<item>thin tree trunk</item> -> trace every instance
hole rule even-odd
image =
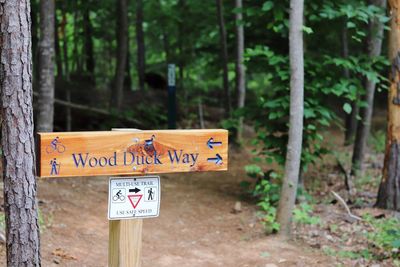
[[[94,58],[93,44],[92,33],[93,32],[90,17],[90,0],[84,3],[85,6],[83,14],[83,23],[85,36],[84,41],[85,39],[85,61],[86,69],[89,74],[93,76],[94,74],[95,63]],[[94,81],[94,76],[93,79]]]
[[[289,50],[291,77],[290,84],[290,108],[289,135],[286,158],[284,177],[277,215],[277,220],[280,225],[280,236],[289,237],[290,233],[292,214],[295,202],[300,166],[302,146],[303,118],[304,100],[304,69],[303,46],[303,35],[302,31],[303,23],[303,16],[304,0],[290,0],[290,7],[289,36]]]
[[[36,191],[34,139],[33,134],[34,129],[32,102],[32,71],[30,2],[26,0],[9,0],[0,2],[0,45],[1,49],[0,58],[0,89],[2,122],[1,120],[4,193],[4,204],[6,232],[7,266],[40,266],[40,250],[38,216],[37,210]],[[54,11],[48,13],[53,15]]]
[[[54,36],[55,44],[55,55],[57,70],[57,78],[59,78],[60,79],[64,74],[62,62],[62,58],[60,46],[59,33],[59,25],[57,16],[56,11],[56,7],[55,10],[54,18],[55,24]]]
[[[54,10],[55,12],[54,0],[41,0],[40,5],[40,16],[41,20],[40,25],[39,62],[40,61],[39,95],[38,102],[37,131],[48,132],[53,131],[54,101],[54,27],[55,23],[54,18]]]
[[[67,3],[65,2],[63,6],[62,13],[63,11],[63,18],[61,26],[62,39],[63,45],[63,55],[64,63],[65,77],[68,84],[68,86],[66,90],[66,100],[67,102],[71,102],[71,91],[69,85],[70,80],[69,69],[68,45],[68,42],[66,34],[67,16],[66,17],[67,9]],[[65,108],[66,115],[65,126],[67,131],[71,131],[72,129],[72,117],[71,110],[70,106]]]
[[[204,129],[205,127],[204,120],[204,116],[202,100],[201,95],[198,100],[198,107],[199,121],[199,125],[201,129]]]
[[[129,41],[129,36],[127,36],[127,55],[125,73],[124,84],[125,89],[129,90],[130,91],[132,87],[131,70],[130,50]]]
[[[245,67],[243,63],[244,45],[244,32],[242,10],[242,0],[236,0],[236,8],[238,11],[236,14],[236,41],[237,45],[236,64],[236,83],[238,95],[238,108],[240,109],[244,107],[245,103],[246,88],[245,87]],[[243,123],[243,116],[239,116],[239,122],[238,126],[237,137],[238,141],[242,141]]]
[[[389,36],[389,58],[392,64],[391,67],[390,81],[391,83],[388,96],[388,116],[387,133],[385,157],[382,179],[380,184],[376,206],[383,208],[400,211],[400,131],[398,130],[400,127],[400,9],[400,0],[389,0],[389,14],[391,14],[391,30]]]
[[[79,28],[78,26],[79,22],[78,22],[80,6],[79,4],[79,0],[74,1],[74,21],[73,25],[74,33],[73,40],[74,44],[73,51],[73,60],[74,66],[71,68],[76,72],[74,73],[79,73],[82,71],[82,67],[80,62],[79,47],[78,41],[79,37]]]
[[[226,118],[230,117],[231,113],[231,99],[229,87],[228,72],[228,63],[227,40],[226,31],[223,13],[223,5],[222,0],[216,0],[217,10],[217,17],[219,26],[220,40],[220,44],[222,60],[223,74],[223,86],[225,97],[225,108]]]
[[[123,102],[123,90],[125,74],[127,57],[128,31],[128,0],[117,0],[117,13],[118,15],[116,28],[117,36],[117,63],[115,75],[115,90],[113,94],[114,104],[117,109],[121,109]]]
[[[143,1],[141,0],[137,0],[136,3],[136,27],[137,49],[137,68],[139,83],[139,88],[140,90],[144,90],[145,78],[145,45],[144,41],[143,22]]]
[[[358,124],[357,129],[355,142],[353,150],[352,165],[352,173],[355,174],[362,170],[362,165],[364,158],[368,138],[370,131],[371,121],[373,112],[374,96],[376,85],[374,81],[365,79],[364,85],[366,90],[366,93],[362,100],[367,103],[367,107],[362,107],[360,111],[361,120]],[[384,25],[376,17],[369,21],[367,48],[368,54],[371,60],[380,55],[381,53]],[[369,0],[369,4],[381,7],[386,9],[386,0]]]
[[[358,106],[356,100],[355,100],[351,102],[352,109],[350,113],[348,115],[346,112],[345,123],[345,139],[344,141],[345,145],[346,145],[350,144],[354,135],[357,125]],[[341,34],[342,50],[342,57],[346,60],[349,56],[349,45],[348,36],[347,21],[346,18],[343,22],[342,30]],[[343,77],[347,79],[350,79],[350,74],[349,69],[345,68],[343,68]]]

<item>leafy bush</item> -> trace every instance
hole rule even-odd
[[[258,214],[265,229],[266,233],[270,233],[275,232],[279,230],[279,225],[276,221],[276,206],[278,202],[279,198],[280,187],[281,181],[280,177],[275,172],[271,171],[264,173],[259,166],[255,165],[249,165],[245,167],[245,169],[248,175],[253,178],[257,179],[255,183],[254,188],[251,188],[252,195],[258,199],[259,201],[257,205],[259,206],[261,210]],[[250,183],[242,183],[242,186],[250,187]]]
[[[380,258],[385,258],[390,257],[400,259],[399,248],[400,250],[400,221],[395,218],[390,218],[374,219],[371,215],[367,215],[363,217],[373,228],[373,230],[367,233],[367,237],[371,244],[373,249],[378,250],[374,253]]]
[[[321,221],[320,217],[316,216],[312,216],[313,208],[310,204],[306,203],[301,203],[300,206],[295,208],[293,212],[294,217],[294,221],[301,224],[305,224],[316,225],[321,223]]]

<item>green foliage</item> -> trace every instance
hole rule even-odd
[[[316,225],[321,223],[321,219],[317,216],[312,216],[313,208],[310,204],[304,202],[299,205],[299,207],[295,208],[293,212],[294,217],[294,221],[301,224],[305,224]]]
[[[271,171],[264,173],[259,166],[255,165],[247,165],[245,169],[248,175],[252,178],[257,179],[254,188],[251,189],[252,195],[259,200],[257,204],[260,208],[261,211],[258,214],[265,229],[266,233],[270,233],[275,232],[279,230],[279,225],[276,221],[276,208],[279,198],[281,178],[275,172]],[[249,182],[245,184],[242,183],[243,186],[250,186]]]
[[[363,217],[367,222],[371,224],[373,228],[373,230],[367,233],[367,238],[371,243],[373,247],[377,248],[380,255],[376,255],[379,257],[390,257],[399,259],[400,257],[399,251],[400,247],[400,221],[395,218],[390,218],[374,219],[371,215],[367,215]]]
[[[370,146],[377,152],[379,153],[383,153],[385,151],[386,139],[386,134],[384,131],[380,130],[370,134],[369,139],[368,141]]]

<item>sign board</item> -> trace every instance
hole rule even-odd
[[[175,64],[168,64],[168,87],[175,87]]]
[[[134,132],[130,131],[78,132],[38,133],[38,177],[44,177],[93,176],[100,175],[121,175],[166,173],[177,172],[218,171],[227,170],[228,162],[228,130],[165,130],[143,131]]]
[[[140,218],[158,217],[159,213],[160,199],[160,176],[143,176],[141,177],[110,178],[109,183],[108,220],[114,220]]]

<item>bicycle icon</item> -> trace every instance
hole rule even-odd
[[[54,152],[63,153],[66,149],[64,145],[59,141],[59,137],[58,136],[52,140],[49,146],[46,147],[46,151],[49,155],[50,154]]]
[[[113,201],[116,202],[124,202],[125,200],[125,196],[122,192],[122,190],[118,190],[117,193],[114,194],[112,198]]]

